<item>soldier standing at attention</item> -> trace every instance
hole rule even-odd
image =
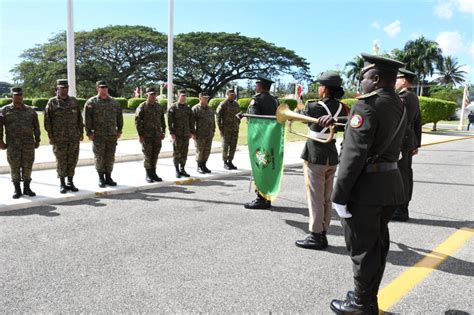
[[[117,143],[117,139],[121,137],[123,125],[123,118],[122,111],[115,99],[108,95],[108,87],[106,81],[101,80],[96,82],[97,95],[88,99],[85,105],[85,125],[87,136],[93,143],[93,150],[95,157],[95,166],[99,176],[99,187],[103,188],[107,185],[112,186],[118,185],[113,180],[111,176],[115,159],[115,152]]]
[[[353,263],[353,277],[355,290],[347,292],[345,300],[331,300],[330,309],[339,314],[378,314],[377,295],[384,271],[390,244],[388,224],[396,207],[405,201],[403,183],[397,163],[406,126],[406,115],[405,108],[394,89],[398,68],[402,67],[403,63],[390,59],[372,55],[362,54],[365,64],[362,73],[363,77],[362,86],[364,94],[358,97],[359,101],[352,107],[344,135],[337,180],[331,197],[336,209],[350,212],[351,218],[341,218],[346,244]],[[324,125],[322,118],[320,123]]]
[[[212,141],[215,131],[215,119],[214,110],[208,105],[209,99],[209,95],[205,92],[199,93],[199,103],[192,107],[195,125],[195,134],[194,136],[196,152],[197,172],[203,174],[212,172],[207,168],[206,164],[210,154],[212,145]]]
[[[398,166],[400,170],[404,184],[406,199],[406,203],[397,208],[392,218],[393,221],[408,221],[409,217],[408,205],[412,197],[413,187],[412,157],[417,154],[421,143],[422,128],[418,97],[410,89],[416,74],[406,69],[400,69],[397,78],[395,87],[398,92],[399,96],[406,108],[407,114],[407,126],[401,150],[402,154],[402,158],[398,162]]]
[[[262,76],[257,78],[256,85],[256,90],[257,94],[253,96],[253,98],[248,108],[248,113],[255,115],[276,115],[276,110],[279,104],[277,98],[271,95],[269,92],[271,85],[274,81],[268,79]],[[244,204],[244,207],[248,209],[267,209],[271,208],[271,201],[267,200],[257,192],[257,198],[249,203]]]
[[[35,153],[35,149],[39,147],[40,141],[40,128],[37,114],[33,108],[23,103],[23,92],[21,87],[11,87],[12,100],[12,104],[6,105],[0,109],[0,149],[7,149],[7,158],[11,171],[11,176],[15,191],[12,197],[16,199],[20,198],[22,194],[20,181],[24,181],[23,194],[33,197],[37,195],[30,189],[31,176]],[[6,142],[2,141],[5,128]]]
[[[173,161],[175,166],[177,179],[178,178],[191,176],[185,171],[185,166],[187,158],[189,144],[189,140],[195,132],[194,129],[193,113],[190,107],[186,103],[186,92],[182,90],[178,92],[178,102],[173,104],[168,110],[168,126],[171,137],[173,141]]]
[[[80,107],[78,106],[76,98],[68,95],[68,81],[64,79],[57,80],[56,91],[57,95],[49,100],[45,108],[44,121],[44,127],[48,134],[49,142],[53,147],[53,151],[56,157],[58,178],[60,178],[60,193],[64,194],[69,190],[74,192],[78,191],[73,182],[73,178],[78,160],[80,143],[83,139],[83,120]],[[65,180],[66,176],[68,180],[66,185]]]
[[[236,115],[240,112],[240,105],[235,101],[236,97],[234,90],[231,89],[226,92],[227,99],[219,104],[216,113],[218,126],[222,139],[222,144],[224,168],[228,170],[234,170],[238,168],[232,163],[236,149],[238,139],[240,120]]]
[[[146,89],[147,100],[139,105],[136,110],[135,117],[135,124],[139,136],[139,140],[142,145],[142,151],[144,155],[144,166],[146,170],[146,180],[148,183],[157,182],[161,182],[162,180],[156,173],[156,167],[158,158],[162,145],[162,141],[165,136],[166,128],[163,107],[157,102],[156,89],[152,87]]]

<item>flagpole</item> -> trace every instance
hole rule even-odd
[[[469,88],[468,89],[469,83],[466,83],[466,84],[463,95],[461,110],[460,117],[460,121],[458,126],[458,130],[461,131],[462,131],[462,129],[464,117],[465,108],[467,104],[466,103],[468,102],[468,98]]]
[[[67,60],[67,76],[69,87],[69,95],[76,97],[75,96],[77,95],[76,86],[75,61],[75,48],[74,44],[75,42],[74,38],[73,17],[73,0],[67,0]]]
[[[168,28],[168,63],[167,84],[168,82],[167,91],[167,107],[170,108],[173,102],[173,26],[174,4],[174,0],[169,0],[169,5]]]

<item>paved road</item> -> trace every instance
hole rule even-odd
[[[274,204],[272,211],[244,209],[241,204],[254,196],[248,192],[248,176],[237,176],[182,186],[163,187],[138,193],[83,200],[70,203],[0,213],[0,313],[39,312],[99,312],[260,313],[275,313],[329,314],[328,302],[334,297],[343,297],[351,285],[351,265],[346,253],[339,220],[334,215],[329,234],[329,250],[321,252],[299,249],[292,244],[306,235],[308,218],[303,185],[303,176],[301,168],[289,168],[285,173],[281,196]],[[392,244],[382,288],[398,277],[455,232],[464,227],[474,228],[472,208],[474,180],[473,156],[474,140],[470,139],[425,147],[415,159],[415,190],[410,223],[391,223]],[[474,238],[472,238],[390,309],[391,312],[407,314],[441,314],[453,311],[473,313]]]

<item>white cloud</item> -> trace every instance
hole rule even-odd
[[[439,3],[435,6],[434,13],[437,16],[443,19],[450,19],[453,15],[452,5],[451,2],[442,2],[444,3]]]
[[[393,38],[394,37],[399,33],[401,29],[400,22],[401,21],[397,20],[392,23],[387,25],[383,28],[385,32],[386,32],[388,36]]]
[[[474,0],[454,0],[454,2],[460,12],[467,13],[474,13]]]
[[[372,24],[372,28],[373,27],[377,29],[380,29],[380,24],[376,21],[375,20]]]
[[[437,36],[436,41],[439,45],[445,55],[451,55],[465,51],[466,49],[463,42],[462,37],[459,33],[458,31],[451,32],[449,31],[444,31],[446,32],[442,32]]]

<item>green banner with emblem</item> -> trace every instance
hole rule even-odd
[[[280,187],[281,179],[283,171],[284,144],[285,134],[285,124],[279,123],[274,119],[269,119],[250,117],[248,119],[248,143],[249,153],[252,170],[252,174],[256,188],[260,194],[268,200],[273,200],[277,197]]]

